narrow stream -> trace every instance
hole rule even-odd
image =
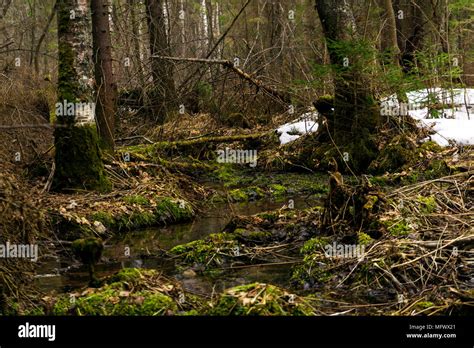
[[[204,215],[188,223],[137,230],[115,237],[107,242],[101,262],[96,266],[98,277],[104,277],[110,275],[125,267],[145,268],[161,270],[165,275],[175,278],[180,281],[185,290],[204,295],[209,295],[235,285],[254,282],[263,282],[284,286],[288,285],[291,272],[291,266],[260,266],[248,267],[227,272],[217,280],[204,276],[199,275],[187,277],[178,271],[173,262],[156,256],[160,250],[168,250],[177,245],[204,238],[209,234],[220,232],[234,215],[253,215],[261,212],[278,209],[284,205],[285,201],[278,202],[268,199],[264,199],[254,202],[223,204],[213,205]],[[71,256],[51,257],[40,260],[35,281],[41,290],[46,292],[53,291],[58,293],[67,292],[87,285],[89,280],[87,270]],[[315,205],[318,201],[313,198],[308,200],[305,196],[287,197],[293,199],[296,209],[303,209]],[[125,250],[130,250],[130,256],[126,256]]]

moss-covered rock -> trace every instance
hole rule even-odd
[[[282,289],[272,285],[259,283],[244,285],[228,289],[220,296],[209,312],[210,315],[221,315],[226,316],[231,315],[248,316],[246,315],[265,316],[273,316],[302,315],[304,316],[315,315],[315,310],[303,299],[296,295],[289,293]]]
[[[104,248],[102,241],[96,238],[91,237],[89,238],[79,239],[74,241],[71,246],[72,250],[77,257],[81,259],[81,260],[88,269],[90,278],[90,284],[94,286],[99,284],[99,280],[95,277],[95,266],[100,259]]]
[[[177,200],[168,198],[164,198],[160,200],[155,209],[155,212],[157,219],[163,223],[172,222],[183,222],[192,219],[195,213],[191,205],[187,202],[183,200]]]
[[[261,230],[250,230],[242,228],[238,228],[234,230],[233,234],[234,234],[236,239],[242,242],[247,243],[263,243],[272,239],[272,235],[271,231]]]
[[[98,289],[88,289],[80,293],[60,296],[54,304],[52,308],[52,314],[57,315],[88,315],[92,316],[103,315],[144,316],[167,315],[173,315],[179,313],[179,307],[177,299],[182,292],[176,288],[175,284],[168,283],[154,270],[128,269],[123,269],[106,281],[106,285]]]
[[[239,250],[239,244],[234,235],[227,233],[218,233],[209,235],[206,239],[193,241],[186,244],[176,246],[170,250],[170,254],[178,256],[183,262],[190,264],[201,264],[206,266],[206,268],[213,268],[220,267],[225,262],[227,258],[236,256],[237,258],[236,250]]]

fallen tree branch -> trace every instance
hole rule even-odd
[[[252,0],[247,0],[247,1],[240,10],[234,18],[230,24],[224,32],[219,38],[211,49],[206,55],[205,58],[207,59],[211,57],[214,52],[218,47],[222,41],[226,38],[228,34],[241,15],[245,10]],[[185,80],[179,87],[178,90],[181,90],[183,86],[184,86],[199,72],[199,68],[198,68],[191,74]]]
[[[133,136],[122,138],[116,139],[117,142],[122,141],[124,141],[136,139],[142,139],[151,144],[153,144],[155,143],[146,137],[141,135],[136,135],[138,136]]]
[[[221,64],[226,68],[232,71],[245,80],[249,82],[258,88],[263,90],[272,96],[287,104],[292,103],[289,95],[283,92],[271,87],[266,85],[260,80],[254,78],[236,66],[231,61],[227,60],[216,59],[194,58],[181,57],[159,56],[152,56],[152,58],[156,58],[165,60],[176,61],[182,61],[195,63],[216,64]]]

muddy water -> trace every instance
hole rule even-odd
[[[165,274],[180,281],[185,289],[192,292],[210,296],[214,292],[218,292],[228,287],[251,282],[263,282],[284,286],[288,285],[291,272],[291,265],[277,266],[261,266],[247,267],[226,272],[216,280],[205,276],[186,277],[177,271],[173,262],[157,256],[163,250],[168,250],[177,245],[203,238],[212,233],[220,232],[234,215],[251,215],[266,211],[278,209],[284,205],[284,201],[277,202],[269,199],[253,202],[212,205],[204,215],[188,223],[132,231],[107,241],[101,262],[97,267],[99,277],[110,275],[125,267],[148,268],[160,270]],[[73,259],[72,255],[68,254],[59,257],[53,257],[42,259],[37,270],[36,284],[44,291],[67,292],[87,285],[89,279],[85,268]],[[315,199],[309,200],[304,197],[292,197],[296,209],[303,209],[318,203]]]

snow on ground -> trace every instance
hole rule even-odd
[[[418,120],[422,126],[431,127],[436,133],[430,138],[440,145],[445,146],[449,145],[450,141],[465,145],[474,145],[474,89],[457,89],[449,90],[438,88],[433,88],[408,92],[408,112],[413,118]],[[316,111],[312,111],[302,115],[297,119],[281,126],[276,130],[280,137],[280,143],[285,144],[297,139],[302,135],[308,133],[315,132],[318,127],[316,120],[318,115]],[[448,105],[454,103],[454,108],[447,108],[439,111],[439,118],[430,118],[429,112],[428,108],[422,106],[429,101]],[[396,96],[390,96],[382,101],[381,105],[382,109],[386,106],[391,110],[399,105]]]
[[[288,143],[297,139],[302,135],[307,133],[311,133],[316,131],[318,127],[318,123],[316,122],[317,116],[317,111],[312,111],[302,115],[297,119],[291,122],[285,124],[279,127],[276,131],[279,136],[280,142],[282,145]]]
[[[445,146],[449,145],[450,141],[465,145],[474,145],[474,89],[457,89],[449,90],[437,88],[408,92],[408,112],[413,118],[418,120],[420,125],[432,128],[436,133],[430,138],[440,145]],[[455,107],[439,110],[439,118],[434,118],[430,117],[428,109],[421,104],[427,103],[430,99],[431,103],[435,102],[448,105],[453,103]],[[386,105],[391,107],[399,105],[395,97],[391,96],[382,102],[382,108]]]

